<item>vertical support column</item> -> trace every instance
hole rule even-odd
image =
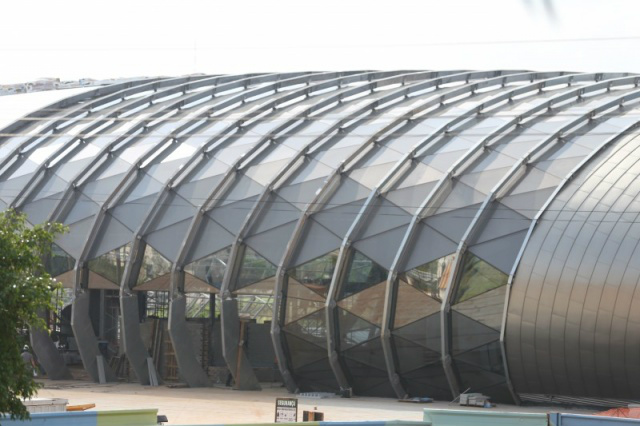
[[[99,350],[97,339],[95,335],[89,314],[90,296],[88,285],[88,269],[84,263],[78,262],[75,269],[75,295],[72,304],[71,326],[75,337],[84,367],[87,372],[96,383],[100,381],[98,361],[102,355]],[[109,367],[105,366],[104,377],[107,382],[117,381],[115,375]]]
[[[125,271],[120,289],[119,296],[122,330],[122,343],[124,347],[124,351],[128,359],[131,366],[134,370],[140,384],[145,385],[158,385],[161,381],[153,363],[148,362],[150,356],[143,342],[140,327],[140,319],[139,304],[137,295],[133,290],[144,256],[145,245],[139,238],[133,241],[130,256],[125,267]]]
[[[196,352],[192,342],[190,336],[186,321],[186,298],[184,292],[184,271],[178,270],[174,264],[172,275],[169,299],[169,309],[168,330],[174,350],[181,378],[191,387],[204,387],[211,386],[211,383],[206,372],[201,367],[196,358]]]
[[[245,351],[245,330],[246,324],[240,324],[237,300],[230,288],[230,283],[235,282],[245,250],[243,244],[235,244],[230,254],[230,258],[221,289],[221,329],[223,349],[223,355],[227,365],[234,379],[234,389],[243,390],[262,390]]]
[[[45,329],[30,327],[30,342],[33,350],[38,358],[38,362],[42,365],[47,374],[48,378],[52,380],[71,380],[72,376],[59,352]],[[40,311],[39,316],[44,319],[46,315],[44,311]]]

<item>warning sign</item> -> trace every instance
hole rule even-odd
[[[293,422],[297,422],[298,400],[295,398],[276,398],[275,419],[275,423]]]

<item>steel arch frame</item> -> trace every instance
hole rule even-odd
[[[283,297],[284,278],[290,262],[305,225],[306,219],[323,205],[335,188],[335,184],[347,165],[355,161],[364,153],[370,144],[363,144],[328,177],[316,196],[309,204],[301,216],[284,253],[283,258],[278,267],[278,271],[276,275],[276,294],[274,310],[274,319],[272,323],[272,337],[282,375],[291,391],[295,390],[295,384],[285,362],[284,348],[280,336],[280,325],[279,320],[282,315],[280,302]],[[461,73],[453,73],[446,76],[428,80],[408,87],[398,89],[385,97],[385,99],[392,99],[398,96],[406,96],[410,93],[432,87],[438,87],[442,84],[457,81],[467,80],[477,75],[487,75],[491,72],[465,72]],[[375,134],[380,136],[389,131],[385,128]],[[373,137],[368,142],[375,142],[377,137]],[[371,107],[365,107],[361,111],[368,111]],[[420,111],[427,108],[421,107]],[[330,129],[326,134],[334,130]],[[341,387],[347,387],[343,383]]]
[[[193,217],[179,251],[172,274],[172,282],[171,289],[177,297],[171,297],[173,312],[170,308],[170,325],[177,326],[180,330],[184,331],[184,296],[180,293],[183,287],[185,259],[196,235],[206,212],[216,205],[209,205],[230,187],[239,170],[247,165],[252,163],[254,154],[260,153],[262,149],[266,149],[274,140],[272,131],[269,135],[265,136],[231,166],[225,174],[223,178],[210,192],[205,199],[201,207]],[[350,82],[360,81],[363,75],[378,75],[378,72],[359,74],[346,74],[334,80],[322,80],[314,86],[307,85],[305,88],[293,91],[273,100],[259,108],[260,114],[253,111],[249,114],[259,117],[262,112],[270,114],[276,111],[277,105],[299,98],[303,95],[307,99],[310,92],[323,90],[328,87],[334,87],[334,81],[338,81],[338,86]],[[193,370],[197,369],[197,364],[193,362],[195,354],[188,354],[190,347],[183,345],[176,345],[181,347],[181,356],[188,359],[183,360],[182,364]],[[258,385],[252,370],[245,369],[243,376],[249,378],[244,386],[255,389]],[[340,75],[340,73],[323,73],[310,76],[303,83],[309,84],[316,78]],[[193,379],[193,385],[202,385],[203,378],[202,374],[196,375],[194,370]],[[223,353],[226,353],[226,338],[229,334],[227,328],[223,326]],[[247,123],[243,118],[228,128],[239,128]],[[286,130],[290,127],[293,119],[278,127],[279,131]],[[222,323],[229,323],[225,320],[224,307],[221,313]],[[178,338],[182,337],[183,332],[173,333]],[[290,83],[293,85],[302,83],[297,79]],[[242,164],[248,158],[247,164]],[[224,289],[219,292],[223,295]],[[281,87],[281,83],[275,90]],[[297,116],[294,120],[300,120]],[[231,372],[236,370],[230,368]],[[326,100],[322,104],[327,104]],[[245,367],[249,364],[245,362]]]
[[[88,271],[86,265],[86,260],[97,238],[108,210],[113,207],[135,180],[133,178],[143,167],[147,159],[157,157],[157,151],[149,150],[126,171],[120,182],[109,196],[102,204],[101,209],[96,213],[82,252],[76,261],[75,274],[75,286],[77,290],[74,304],[79,297],[78,293],[82,288],[82,282],[87,283]],[[200,98],[212,96],[223,90],[228,90],[240,87],[246,87],[251,84],[259,84],[265,80],[278,79],[281,74],[272,74],[245,78],[227,77],[222,81],[233,80],[224,84],[218,85],[219,79],[215,78],[208,80],[214,87],[210,96],[207,92],[201,92],[186,96],[187,88],[182,88],[176,92],[183,92],[184,99],[178,98],[150,118],[142,121],[148,123],[165,115],[166,111],[174,109],[180,110],[186,101],[192,103]],[[204,113],[200,113],[196,117],[179,127],[176,131],[181,131],[192,128],[193,123],[209,116],[212,112],[245,100],[248,95],[246,91],[215,104]],[[150,374],[158,376],[149,363],[146,370],[141,366],[137,369],[148,379]],[[170,136],[164,137],[163,149],[167,149],[173,144],[168,144],[168,141],[175,141],[175,129]],[[132,343],[140,333],[139,326],[129,330],[134,332],[132,339],[125,339],[125,342]],[[132,143],[144,136],[144,132],[140,134],[132,134],[129,142]],[[88,330],[80,330],[85,332],[83,336],[87,341],[95,339]],[[264,91],[264,88],[258,88],[253,91],[247,91],[253,94],[258,94]],[[95,352],[95,346],[90,342],[85,347],[85,351],[92,347]],[[139,123],[136,127],[147,130],[146,124]],[[72,327],[79,322],[74,321],[74,311],[72,311]],[[125,314],[130,323],[132,323],[128,309]],[[305,73],[293,73],[288,75],[308,75]],[[80,320],[80,328],[87,322]],[[154,162],[152,161],[144,167],[148,167]],[[137,343],[141,344],[141,337]],[[90,354],[88,359],[93,359]],[[204,122],[203,126],[208,125]]]
[[[217,77],[197,81],[184,87],[168,89],[159,94],[157,92],[146,98],[141,104],[153,105],[153,100],[166,96],[166,92],[175,91],[170,93],[183,93],[183,98],[175,100],[133,126],[128,133],[117,138],[103,149],[74,179],[67,188],[63,197],[51,216],[50,221],[56,220],[69,209],[71,199],[70,194],[85,183],[81,181],[89,171],[91,176],[108,163],[106,162],[94,169],[99,162],[107,158],[106,153],[123,143],[119,150],[138,140],[143,135],[144,131],[161,124],[147,125],[157,119],[165,115],[166,111],[174,109],[180,110],[187,100],[191,103],[205,97],[213,96],[222,90],[231,90],[253,83],[258,84],[264,79],[271,79],[273,75],[256,76],[229,76]],[[81,286],[82,282],[87,282],[88,272],[84,261],[80,262],[81,258],[86,257],[92,246],[108,206],[137,169],[153,152],[149,151],[131,167],[109,198],[102,203],[102,207],[96,216],[92,225],[92,230],[88,236],[84,246],[83,252],[76,261],[74,277],[76,292],[73,304],[82,296],[84,300],[89,296]],[[90,329],[86,327],[88,311],[86,308],[88,301],[77,301],[82,308],[81,314],[74,310],[75,304],[72,309],[72,329],[74,323],[78,324],[78,331],[82,334],[81,338],[76,337],[80,344],[81,352],[81,358],[91,361],[90,368],[85,367],[95,381],[99,379],[98,368],[93,362],[93,358],[97,356],[95,337]],[[184,98],[187,91],[207,85],[213,85],[210,95],[208,91],[195,93]],[[238,99],[243,99],[242,94],[215,104],[214,108],[234,102]],[[181,129],[189,128],[191,122],[181,125]],[[208,117],[208,113],[198,115],[200,119]],[[82,351],[92,353],[82,357]],[[104,367],[105,375],[110,374],[108,369]],[[143,133],[135,133],[142,129]],[[75,315],[81,315],[76,320]],[[80,343],[84,338],[85,344]]]
[[[342,242],[332,279],[339,280],[335,285],[337,291],[344,283],[347,262],[354,240],[357,239],[372,209],[383,192],[382,187],[388,187],[398,180],[406,170],[405,166],[415,160],[418,152],[427,150],[437,145],[438,138],[445,136],[453,127],[474,117],[490,106],[501,103],[509,97],[503,93],[499,93],[480,105],[467,110],[431,132],[429,136],[415,144],[408,153],[403,156],[372,190],[354,220]],[[476,82],[463,87],[471,96],[477,90],[500,84],[504,87],[508,83],[523,80],[549,78],[546,76],[563,75],[563,73],[539,73],[529,72],[520,74],[516,73]],[[406,396],[406,392],[395,369],[395,360],[390,342],[389,328],[387,322],[383,318],[381,330],[381,338],[385,339],[382,344],[385,356],[390,382],[399,399]],[[441,101],[459,96],[460,89],[442,96]],[[385,292],[385,306],[391,307],[391,293]],[[391,123],[394,127],[399,123]]]
[[[223,323],[222,325],[223,341],[234,340],[238,336],[231,336],[229,330],[236,330],[228,322],[237,319],[237,307],[230,308],[230,314],[233,319],[229,319],[229,315],[225,315],[225,310],[229,310],[229,306],[236,302],[224,303],[228,299],[232,299],[232,293],[236,288],[237,273],[244,248],[243,241],[249,229],[255,221],[257,216],[261,214],[264,201],[275,189],[276,183],[286,176],[291,176],[302,164],[299,160],[308,155],[309,151],[323,145],[328,142],[327,138],[314,138],[308,143],[291,158],[265,187],[263,191],[259,196],[249,214],[245,219],[232,244],[230,256],[220,293],[224,299],[221,306]],[[298,128],[307,126],[309,116],[319,110],[324,113],[324,108],[334,108],[340,105],[345,97],[353,96],[358,93],[370,91],[373,83],[385,80],[388,74],[393,77],[393,73],[372,72],[357,75],[359,80],[365,76],[370,83],[337,94],[312,105],[304,111],[284,123],[264,138],[275,140],[281,131],[288,131],[294,125],[299,122]],[[324,90],[325,86],[330,83],[339,89],[344,84],[349,84],[350,77],[336,79],[324,82],[316,90]],[[230,345],[226,345],[224,351],[226,360],[234,360],[233,351],[228,350]],[[230,370],[235,372],[236,368],[229,366]]]
[[[246,125],[247,117],[256,116],[255,111],[249,111],[246,115],[211,138],[206,142],[190,157],[186,160],[185,165],[172,176],[164,186],[145,215],[142,222],[134,234],[130,260],[125,267],[125,271],[121,285],[121,304],[127,304],[127,317],[130,322],[136,317],[137,306],[132,300],[132,287],[143,260],[144,249],[146,245],[142,238],[161,210],[157,208],[168,195],[176,180],[193,172],[198,166],[197,162],[207,158],[211,152],[206,150],[226,136],[233,130],[238,129]],[[237,104],[234,99],[241,98],[243,102],[239,106],[243,106],[245,98],[277,90],[285,85],[291,85],[300,84],[302,79],[314,76],[320,76],[328,73],[294,75],[288,79],[275,79],[271,84],[244,91],[233,99],[233,102],[226,101],[222,104]],[[181,364],[180,360],[185,356],[181,353],[186,349],[181,345],[174,345],[181,372],[191,386],[209,385],[208,380],[202,380],[207,377],[195,362]],[[141,338],[135,337],[136,343],[140,349],[144,349]],[[138,355],[140,368],[143,369],[144,360]],[[273,74],[272,77],[289,76],[289,74]],[[170,308],[170,337],[172,325]],[[191,130],[191,121],[189,125],[183,128]],[[195,353],[192,359],[195,360]]]
[[[459,168],[474,161],[477,154],[494,139],[501,136],[505,131],[514,126],[518,126],[523,119],[548,108],[537,106],[514,118],[483,138],[462,157],[452,165],[426,197],[414,215],[404,236],[395,259],[389,271],[387,282],[387,291],[390,298],[396,283],[399,270],[404,260],[418,224],[428,216],[427,210],[432,209],[446,198],[447,192],[451,187],[452,180],[457,174]],[[535,83],[515,89],[502,95],[509,100],[516,96],[528,93],[534,90],[542,90],[553,85],[571,85],[576,82],[589,81],[594,80],[599,81],[604,74],[572,74]],[[449,366],[451,361],[448,355],[448,340],[442,346],[442,361],[452,394],[456,395],[460,390]],[[384,327],[390,328],[389,322],[392,307],[390,303],[385,309],[386,320],[382,320]],[[557,95],[554,99],[560,102],[564,100],[563,95]],[[617,78],[620,74],[607,74]],[[390,329],[385,332],[390,333]],[[443,347],[447,343],[447,348]]]

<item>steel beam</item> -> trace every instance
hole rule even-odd
[[[148,210],[142,222],[134,234],[132,240],[132,246],[130,259],[126,264],[121,285],[121,292],[123,316],[123,321],[127,320],[124,316],[124,303],[130,304],[131,316],[130,321],[138,320],[137,303],[133,303],[134,295],[133,290],[143,257],[146,245],[142,239],[148,228],[161,210],[161,205],[168,195],[173,185],[178,178],[192,170],[192,164],[202,159],[202,153],[219,139],[219,135],[202,144],[201,148],[186,161],[184,165],[169,179]],[[148,378],[148,369],[146,365],[147,355],[143,345],[141,336],[137,333],[129,333],[129,337],[125,334],[125,348],[129,357],[133,356],[142,376]],[[183,347],[190,349],[192,344],[174,342],[175,349],[181,367],[181,373],[192,386],[201,385],[206,377],[196,363],[180,363]],[[231,101],[241,105],[237,99],[244,99],[250,96],[254,96],[265,92],[265,87],[245,91],[241,95],[233,97]],[[193,120],[190,120],[177,131],[175,135],[168,137],[165,142],[173,137],[176,141],[184,137],[180,132],[184,131],[193,132]],[[181,328],[178,339],[188,335],[185,323]],[[287,81],[286,79],[273,84],[273,87]],[[223,107],[234,104],[228,101],[223,103]],[[184,304],[184,298],[180,298],[178,304]],[[179,310],[180,306],[175,306],[174,313]],[[300,77],[296,76],[293,81],[298,82]],[[217,104],[215,109],[221,109]],[[227,128],[226,133],[231,132]],[[155,158],[153,163],[158,162]],[[205,380],[204,385],[209,383]],[[182,306],[183,311],[186,306]]]

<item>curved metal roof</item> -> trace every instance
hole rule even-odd
[[[281,371],[289,390],[353,388],[358,395],[429,395],[445,398],[469,388],[503,399],[518,400],[518,393],[628,398],[638,393],[638,302],[637,212],[636,134],[640,76],[616,73],[458,71],[320,72],[167,78],[127,82],[79,94],[37,111],[2,130],[0,150],[0,207],[24,210],[31,222],[60,221],[71,230],[58,239],[51,267],[65,285],[75,289],[73,327],[86,370],[99,379],[97,339],[88,325],[88,289],[120,289],[123,342],[128,357],[142,383],[154,381],[138,326],[136,291],[171,291],[170,332],[183,378],[192,386],[209,384],[187,339],[184,293],[202,291],[221,294],[225,359],[245,389],[259,386],[246,355],[238,354],[237,298],[247,294],[272,296],[272,340]]]

